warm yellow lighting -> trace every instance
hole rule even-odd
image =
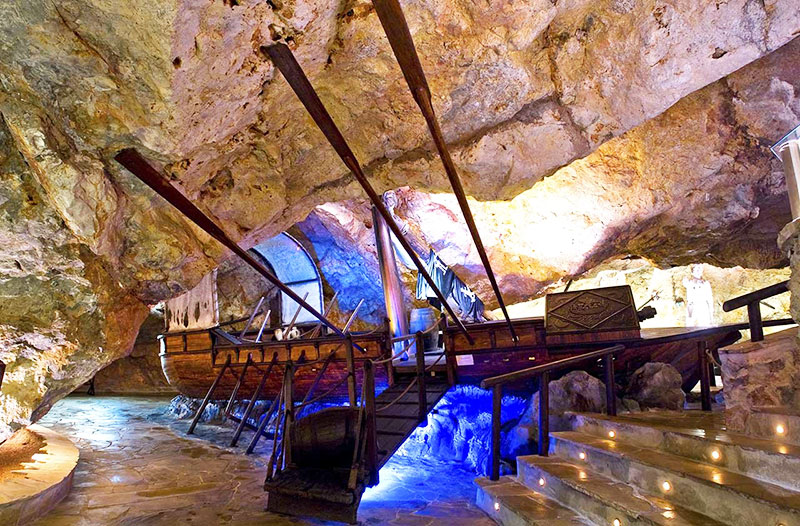
[[[538,481],[539,486],[542,486],[542,488],[545,484],[545,480],[544,478],[540,478]]]
[[[661,486],[663,491],[666,492],[667,492],[671,491],[672,487],[670,482],[666,481],[664,481]]]
[[[579,479],[582,480],[586,480],[587,476],[586,472],[582,471],[580,471],[579,474]]]
[[[579,455],[580,460],[584,460],[586,459],[586,455],[585,452],[580,452]]]
[[[776,424],[775,430],[776,434],[780,435],[784,435],[786,433],[786,429],[784,425],[782,424],[778,424],[777,426]]]
[[[720,460],[721,456],[721,453],[718,451],[720,450],[713,450],[711,453],[711,458],[716,461]]]
[[[716,483],[721,484],[722,482],[722,478],[720,473],[714,473],[712,476],[712,480]]]
[[[779,446],[778,451],[782,454],[788,454],[788,449],[784,446]]]
[[[500,509],[500,503],[498,502],[494,502],[494,509],[495,511],[499,511]]]
[[[608,437],[612,439],[616,437],[616,432],[612,430],[608,432]],[[616,518],[615,520],[617,520]]]
[[[612,523],[613,525],[614,526],[621,526],[621,524],[622,524],[620,520],[615,518]]]

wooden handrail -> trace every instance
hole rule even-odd
[[[614,354],[624,349],[624,345],[619,344],[610,347],[568,358],[513,372],[484,379],[480,384],[482,388],[486,389],[511,382],[525,379],[533,377],[543,373],[548,373],[556,371],[564,367],[595,358],[600,358],[610,354]]]
[[[623,345],[619,344],[595,351],[518,371],[485,379],[481,383],[481,388],[492,388],[491,468],[490,479],[494,481],[499,480],[501,431],[502,423],[501,414],[502,406],[503,386],[507,383],[535,377],[539,378],[539,420],[538,455],[547,457],[549,448],[549,382],[551,374],[556,371],[592,359],[603,358],[605,362],[606,400],[607,413],[611,416],[616,416],[616,395],[614,385],[614,354],[625,349]]]
[[[765,299],[788,291],[789,280],[771,285],[757,290],[728,300],[723,303],[723,311],[728,312],[748,305],[754,302],[758,302]]]
[[[765,299],[788,291],[789,280],[762,288],[744,295],[733,298],[723,303],[723,311],[728,312],[743,307],[747,306],[749,328],[751,332],[751,341],[762,341],[764,338],[763,329],[764,323],[762,320],[760,308],[760,302]]]

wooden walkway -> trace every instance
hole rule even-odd
[[[445,379],[437,377],[426,377],[425,388],[427,399],[427,407],[423,416],[419,414],[419,386],[416,384],[394,403],[392,403],[402,392],[408,388],[411,381],[401,377],[400,381],[383,391],[375,400],[376,408],[376,430],[378,449],[378,468],[382,467],[416,428],[450,388]]]

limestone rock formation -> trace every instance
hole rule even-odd
[[[741,431],[746,429],[748,416],[759,407],[782,407],[792,411],[800,410],[800,347],[797,340],[798,332],[797,327],[768,335],[760,342],[745,341],[730,346],[719,351],[726,409],[726,421],[730,430]]]
[[[774,53],[681,100],[662,115],[606,143],[582,160],[576,161],[508,201],[471,201],[471,206],[507,302],[526,301],[551,285],[587,271],[609,258],[633,254],[647,258],[660,267],[705,262],[721,267],[768,268],[782,264],[786,258],[774,242],[780,229],[790,220],[781,164],[766,148],[800,120],[800,38]],[[425,192],[407,187],[397,192],[400,203],[398,210],[420,243],[431,246],[492,308],[497,306],[452,194]],[[427,160],[419,170],[437,171],[437,159]],[[772,119],[764,123],[765,111]]]
[[[94,379],[95,391],[97,395],[108,394],[139,395],[155,395],[172,394],[176,392],[175,388],[171,387],[163,373],[159,356],[160,346],[156,337],[164,331],[164,318],[161,312],[151,312],[141,326],[130,354],[116,360],[96,373]]]
[[[35,420],[49,409],[50,405],[92,377],[96,371],[131,350],[140,325],[147,315],[147,308],[123,287],[103,260],[94,254],[88,246],[74,237],[48,200],[46,191],[40,186],[21,156],[13,146],[9,129],[0,122],[0,275],[0,358],[7,366],[0,396],[0,443],[15,430]]]
[[[299,222],[317,205],[348,200],[362,195],[286,85],[258,48],[277,40],[289,43],[379,190],[404,186],[435,192],[447,190],[442,169],[369,2],[169,1],[157,3],[87,0],[31,1],[0,6],[0,112],[3,118],[1,158],[14,160],[4,171],[5,252],[1,258],[3,300],[2,359],[13,363],[0,400],[1,426],[28,421],[108,362],[129,351],[148,306],[185,291],[226,258],[226,253],[111,160],[119,149],[132,145],[148,156],[246,248]],[[507,271],[500,284],[515,300],[531,298],[546,284],[578,274],[617,253],[636,253],[675,264],[712,253],[728,262],[748,258],[749,266],[771,266],[778,259],[763,247],[780,215],[781,179],[766,167],[763,134],[784,123],[765,120],[758,108],[779,107],[786,117],[796,113],[797,76],[781,76],[787,61],[778,60],[768,75],[717,81],[789,42],[800,31],[800,17],[792,0],[660,3],[619,0],[563,2],[510,0],[468,5],[417,0],[404,4],[447,137],[469,193],[479,199],[509,199],[534,186],[534,194],[508,202],[504,212],[492,201],[474,206],[494,263]],[[425,232],[425,237],[480,295],[490,301],[481,273],[453,221],[439,228],[450,240]],[[432,194],[419,198],[456,219],[449,196]],[[531,240],[522,243],[501,215],[518,214]],[[569,163],[605,144],[594,157],[555,173]],[[700,98],[679,100],[714,82]],[[661,121],[645,123],[678,103]],[[742,241],[728,242],[735,231]]]
[[[643,322],[641,327],[680,327],[686,325],[687,313],[687,301],[684,280],[691,276],[691,265],[668,268],[659,268],[646,259],[626,257],[605,262],[573,281],[569,290],[575,290],[622,285],[630,285],[637,307],[646,304],[655,308],[657,312],[656,316]],[[703,278],[710,283],[713,299],[712,320],[714,324],[726,324],[747,322],[746,308],[725,312],[721,309],[724,301],[747,292],[756,290],[788,279],[790,272],[788,268],[774,269],[750,269],[739,267],[723,268],[702,264]],[[763,320],[790,318],[790,297],[786,294],[767,299],[762,306]],[[543,316],[545,312],[545,297],[513,305],[509,310],[513,317]],[[557,291],[563,290],[565,283],[559,283],[553,288]]]
[[[635,371],[629,381],[626,391],[626,395],[636,401],[643,408],[657,408],[678,410],[683,408],[686,396],[682,389],[682,376],[674,367],[669,364],[657,362],[652,362],[646,364]]]
[[[563,418],[565,413],[572,411],[581,412],[604,412],[606,408],[606,401],[605,384],[601,381],[584,371],[577,370],[570,372],[557,380],[549,382],[549,398],[550,426],[552,431],[566,429],[567,422]],[[512,443],[516,446],[538,442],[539,396],[538,390],[533,396],[528,407],[521,417],[519,423],[512,431]]]

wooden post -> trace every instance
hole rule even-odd
[[[762,320],[759,301],[755,301],[747,305],[748,318],[751,334],[751,341],[762,341],[764,338]]]
[[[365,379],[363,396],[365,400],[366,422],[366,467],[368,475],[369,485],[376,485],[379,481],[377,453],[376,419],[375,400],[375,380],[373,364],[369,359],[364,363],[364,371]]]
[[[294,421],[293,382],[294,366],[291,361],[286,364],[287,370],[287,374],[285,388],[286,390],[284,394],[285,420],[283,442],[283,455],[284,459],[283,466],[286,467],[290,466],[292,462],[291,449],[291,437]],[[352,354],[352,344],[350,347]]]
[[[204,410],[208,404],[220,381],[231,361],[231,355],[228,353],[226,361],[219,373],[212,384],[195,416],[186,434],[193,434],[194,430],[200,419]]]
[[[492,424],[491,445],[492,449],[491,454],[491,467],[490,480],[497,481],[499,478],[501,435],[501,419],[502,397],[502,384],[498,384],[493,387],[492,400]]]
[[[607,408],[607,414],[610,416],[617,416],[615,382],[614,361],[614,354],[607,354],[604,358]]]
[[[237,427],[230,443],[230,447],[236,446],[247,421],[251,414],[257,400],[266,383],[272,367],[274,360],[263,375],[259,383],[255,392],[253,393],[239,424]]]
[[[264,415],[261,422],[258,427],[255,434],[247,448],[246,453],[248,455],[252,453],[261,437],[265,432],[265,430],[271,418],[280,405],[281,393],[279,393],[273,401],[268,411]],[[277,431],[273,436],[277,441]]]
[[[701,394],[701,406],[703,411],[711,411],[712,407],[711,401],[710,384],[710,376],[709,365],[706,353],[706,343],[703,341],[698,342],[698,365],[700,372]]]
[[[427,423],[427,396],[426,389],[425,366],[425,359],[423,343],[423,336],[422,332],[418,331],[415,336],[416,346],[416,351],[415,355],[416,361],[418,396],[419,403],[418,408],[418,420],[422,423]]]
[[[447,372],[449,385],[454,385],[458,382],[457,361],[455,350],[455,339],[453,334],[448,335],[445,331],[445,346],[444,351],[446,354]]]
[[[549,373],[545,372],[540,375],[539,384],[539,429],[538,452],[539,456],[548,456],[549,452]]]
[[[230,414],[237,395],[243,382],[247,372],[249,366],[251,362],[251,355],[252,354],[248,353],[247,359],[243,367],[242,371],[232,392],[227,405],[226,406],[224,413],[226,417]]]
[[[354,349],[352,337],[348,332],[346,339],[346,359],[348,375],[348,381],[347,379],[349,402],[350,407],[355,408],[357,402],[356,379],[354,355]]]

